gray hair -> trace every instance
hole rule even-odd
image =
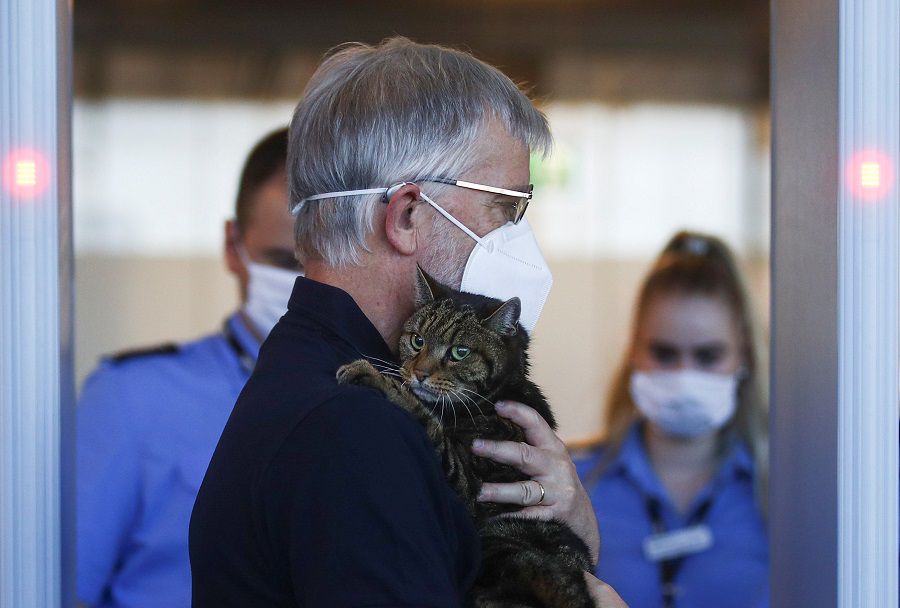
[[[385,187],[401,181],[413,182],[429,176],[461,177],[479,161],[470,154],[490,118],[500,119],[512,137],[521,141],[532,151],[547,154],[552,141],[546,118],[514,83],[500,71],[463,52],[432,45],[421,45],[397,36],[375,46],[353,43],[341,47],[323,61],[307,86],[295,110],[289,133],[288,166],[291,207],[299,205],[295,227],[296,248],[300,259],[320,259],[332,267],[359,264],[361,251],[368,251],[367,239],[374,229],[374,218],[380,195],[357,195],[300,203],[305,197],[328,192]],[[437,194],[448,185],[430,188]]]

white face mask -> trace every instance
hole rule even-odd
[[[238,245],[238,253],[249,274],[249,281],[247,291],[247,299],[243,307],[244,312],[255,325],[261,336],[267,336],[279,319],[287,310],[287,305],[297,277],[302,275],[302,273],[255,262],[251,260],[242,247]]]
[[[475,241],[476,245],[468,257],[463,273],[460,291],[484,295],[505,301],[517,296],[521,302],[521,313],[519,322],[530,334],[533,330],[552,287],[552,274],[542,255],[527,219],[523,219],[517,224],[509,222],[490,232],[483,237],[479,237],[424,193],[420,192],[423,199]]]
[[[644,417],[668,434],[683,437],[697,437],[719,429],[732,418],[736,410],[737,388],[741,374],[720,374],[686,369],[675,371],[632,372],[630,383],[630,392],[635,404]]]
[[[421,197],[447,219],[476,241],[476,245],[470,254],[466,263],[461,284],[461,291],[483,295],[503,300],[518,297],[521,303],[520,323],[530,334],[533,330],[552,286],[552,275],[541,253],[529,224],[524,218],[517,224],[509,222],[481,238],[420,190]],[[372,188],[317,194],[304,198],[301,204],[305,202],[354,195],[387,194],[390,188]],[[300,208],[298,203],[293,212]]]

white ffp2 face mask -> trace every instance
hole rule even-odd
[[[244,312],[254,324],[262,337],[267,336],[279,319],[287,310],[288,303],[297,277],[304,273],[253,262],[240,245],[238,249],[239,255],[249,274],[249,281],[247,291],[247,299],[243,307]]]
[[[722,428],[733,416],[736,410],[737,390],[740,374],[720,374],[687,369],[675,371],[632,372],[630,390],[633,401],[644,417],[665,432],[679,437],[697,437]]]
[[[522,304],[519,322],[529,333],[533,331],[552,286],[552,274],[539,248],[527,219],[523,219],[517,224],[509,222],[481,237],[477,235],[426,195],[420,192],[422,198],[446,218],[477,242],[466,262],[460,287],[461,291],[484,295],[505,301],[517,296]]]
[[[538,246],[529,224],[524,218],[517,224],[510,222],[480,237],[436,203],[420,189],[420,197],[477,243],[466,262],[460,290],[505,300],[518,296],[521,304],[521,314],[519,322],[530,334],[533,330],[552,287],[552,274]],[[306,202],[353,195],[388,194],[390,188],[371,188],[325,193],[308,196],[295,206],[294,213]]]

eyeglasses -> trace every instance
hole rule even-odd
[[[446,184],[468,189],[498,194],[513,198],[509,206],[513,212],[511,220],[515,224],[519,223],[524,215],[526,210],[533,195],[533,184],[529,184],[527,192],[518,191],[474,183],[466,181],[439,177],[429,177],[416,181],[423,181]]]
[[[518,224],[524,215],[533,194],[533,184],[529,184],[527,192],[518,191],[453,179],[440,177],[427,177],[415,181],[439,183],[511,197],[513,199],[507,207],[512,211],[510,219],[514,224]],[[399,182],[386,188],[372,188],[330,192],[311,195],[303,198],[292,207],[291,213],[296,216],[306,202],[311,201],[330,199],[354,195],[360,195],[381,194],[383,202],[387,202],[399,188],[411,182]]]

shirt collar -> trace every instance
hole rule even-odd
[[[637,486],[641,493],[646,496],[662,500],[666,494],[650,462],[643,443],[641,422],[636,422],[629,430],[618,453],[610,465],[610,470],[624,473]]]
[[[643,444],[642,425],[638,420],[630,429],[617,455],[610,463],[609,470],[625,473],[645,496],[661,499],[667,495],[653,468]],[[750,453],[741,441],[733,440],[713,479],[712,485],[717,486],[740,476],[752,478],[754,467]]]
[[[349,294],[342,289],[301,276],[296,281],[288,306],[288,317],[308,319],[329,330],[355,349],[354,357],[378,358],[392,361],[396,359],[378,331]]]
[[[754,471],[754,465],[752,457],[749,451],[743,442],[735,439],[731,443],[729,450],[725,457],[719,471],[719,478],[739,476],[744,476],[752,478]]]
[[[240,311],[236,311],[227,318],[226,323],[226,330],[233,336],[241,350],[255,360],[257,359],[259,350],[261,343],[257,340]]]

